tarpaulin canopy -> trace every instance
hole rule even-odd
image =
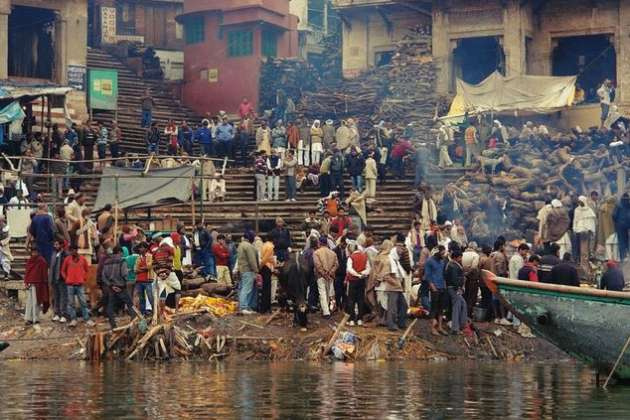
[[[25,118],[25,114],[20,106],[19,102],[15,101],[0,110],[0,124],[5,124],[16,120]]]
[[[506,77],[497,72],[495,72],[477,85],[471,85],[459,79],[457,81],[457,95],[451,105],[448,117],[454,117],[467,113],[493,112],[498,113],[505,112],[522,111],[542,113],[554,112],[561,108],[568,107],[574,102],[576,76],[568,76],[564,77],[523,75]]]
[[[123,209],[138,208],[154,206],[168,201],[175,200],[183,202],[189,200],[192,194],[192,183],[190,178],[194,176],[195,170],[192,166],[183,166],[177,168],[152,170],[143,176],[143,170],[139,169],[108,167],[103,169],[103,173],[94,209],[99,210],[108,204],[114,205],[118,194],[118,206]],[[116,176],[118,176],[118,186],[116,186]]]
[[[45,84],[38,85],[32,84],[21,84],[14,82],[4,82],[0,84],[0,100],[15,99],[19,99],[25,97],[35,97],[49,95],[62,96],[73,90],[71,87]]]

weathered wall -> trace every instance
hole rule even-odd
[[[433,47],[434,61],[439,68],[437,87],[438,93],[445,94],[451,89],[453,76],[453,60],[452,53],[458,39],[469,37],[500,36],[506,57],[506,71],[508,75],[529,73],[533,74],[550,75],[552,71],[552,55],[555,38],[583,35],[608,34],[613,35],[617,57],[617,74],[618,96],[622,106],[630,103],[630,70],[630,1],[622,0],[602,0],[594,2],[590,0],[556,0],[544,2],[539,10],[533,10],[531,2],[522,2],[518,0],[451,0],[447,9],[444,2],[435,1],[433,9]],[[527,38],[531,39],[529,51],[526,47]]]
[[[55,56],[55,74],[53,82],[67,84],[67,73],[69,65],[86,66],[87,38],[87,0],[0,0],[0,79],[6,79],[8,75],[8,16],[11,6],[26,6],[56,10],[59,14],[59,18],[56,24],[57,37],[60,41]],[[84,117],[87,113],[85,92],[71,92],[68,96],[69,105],[76,110],[78,115]]]
[[[384,12],[391,23],[391,31],[388,30],[388,26],[383,18],[375,9],[368,8],[355,11],[346,11],[343,15],[351,25],[343,24],[342,29],[343,42],[342,53],[343,59],[342,66],[344,77],[354,77],[359,73],[375,64],[375,53],[394,50],[396,42],[400,40],[407,32],[408,28],[423,24],[431,25],[431,18],[423,14],[411,10],[395,12]]]
[[[205,41],[197,44],[186,45],[184,51],[184,85],[183,92],[185,104],[193,109],[201,115],[208,113],[215,115],[220,110],[224,110],[229,113],[235,113],[243,96],[248,97],[254,106],[258,106],[260,68],[262,59],[261,44],[262,26],[255,24],[238,26],[239,29],[252,29],[254,34],[253,45],[253,54],[245,57],[227,57],[227,31],[238,28],[225,27],[221,30],[219,15],[210,13],[205,15]],[[277,46],[277,57],[293,57],[297,55],[297,30],[285,32],[279,36]],[[208,80],[208,71],[218,73],[218,80]]]
[[[184,54],[183,51],[164,50],[156,49],[156,56],[159,57],[160,63],[164,71],[164,79],[172,81],[178,81],[183,79]]]
[[[127,4],[135,5],[134,23],[135,27],[135,34],[122,34],[117,29],[115,24],[112,28],[113,33],[104,34],[97,24],[92,30],[95,38],[101,37],[101,43],[115,43],[126,40],[140,42],[147,46],[164,49],[181,50],[183,46],[183,40],[181,27],[174,19],[183,11],[183,1],[179,0],[165,1],[152,1],[142,0],[138,1],[126,0],[95,0],[95,9],[102,7],[116,8],[116,4]],[[95,22],[98,22],[99,12],[95,10]]]
[[[290,13],[298,18],[298,25],[297,29],[301,31],[308,29],[308,0],[291,0],[289,4],[289,9]]]

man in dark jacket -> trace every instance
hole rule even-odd
[[[279,262],[283,262],[287,260],[288,254],[288,248],[290,248],[292,244],[291,239],[290,232],[284,225],[284,220],[279,217],[276,220],[276,226],[270,233],[272,241],[274,245],[275,254]]]
[[[601,281],[600,288],[604,290],[617,291],[623,291],[625,284],[624,274],[615,261],[609,260],[607,263],[607,268],[606,272],[602,275]]]
[[[344,308],[346,304],[346,299],[347,299],[345,283],[348,256],[347,243],[345,237],[334,250],[339,264],[335,274],[335,280],[334,284],[335,292],[335,300],[338,308]]]
[[[557,265],[561,262],[559,258],[559,246],[554,243],[548,245],[545,249],[545,254],[541,257],[538,272],[539,281],[543,283],[553,283],[551,274],[553,267]]]
[[[552,268],[551,273],[551,279],[550,283],[571,286],[579,287],[580,283],[577,270],[575,266],[571,261],[571,254],[565,253],[561,262],[557,265]]]
[[[539,281],[538,274],[538,268],[540,264],[540,257],[536,255],[531,255],[523,267],[519,269],[517,276],[518,281],[519,280],[537,282]]]
[[[331,159],[330,170],[331,185],[332,189],[338,191],[340,200],[343,201],[344,199],[344,188],[343,175],[345,168],[345,159],[342,152],[339,149],[335,148],[334,153]]]
[[[209,120],[205,119],[202,121],[202,125],[194,134],[194,140],[200,144],[202,148],[202,155],[209,157],[214,154],[214,147],[212,133],[210,126]]]
[[[309,237],[309,247],[303,251],[300,257],[306,266],[305,272],[306,274],[306,281],[308,290],[307,297],[307,301],[308,307],[311,312],[317,312],[318,308],[319,296],[314,268],[313,254],[319,245],[319,240],[315,237]]]
[[[192,155],[193,151],[193,142],[192,144],[193,133],[192,129],[188,126],[187,121],[184,120],[178,130],[178,143],[181,148],[190,156]]]
[[[129,315],[133,318],[135,314],[132,301],[127,291],[128,268],[127,263],[122,257],[122,250],[119,246],[115,246],[111,257],[104,263],[102,275],[104,290],[109,294],[106,312],[112,329],[116,328],[114,312],[114,307],[119,303],[126,305]]]
[[[197,266],[203,266],[202,272],[204,276],[209,276],[211,273],[211,254],[212,238],[209,232],[205,229],[202,221],[197,221],[193,236],[193,254],[194,264]]]
[[[353,188],[361,193],[363,190],[363,173],[365,166],[365,161],[362,155],[357,152],[356,148],[352,148],[350,154],[347,158],[347,169],[350,176],[351,176]]]
[[[465,282],[465,278],[462,263],[462,254],[461,250],[457,249],[452,252],[450,260],[447,264],[444,271],[444,277],[452,307],[451,316],[451,334],[459,334],[461,330],[465,325],[467,320],[467,310],[466,303],[463,297],[463,287]]]
[[[55,239],[53,246],[54,246],[54,252],[50,271],[52,291],[53,291],[53,306],[54,314],[52,321],[57,321],[61,323],[66,323],[67,297],[67,288],[64,280],[61,274],[61,267],[63,262],[68,255],[64,248],[64,242],[60,239]]]
[[[154,154],[159,155],[160,132],[156,122],[152,122],[151,127],[147,130],[146,134],[147,154]]]
[[[614,208],[613,219],[618,239],[619,252],[621,262],[625,259],[628,253],[630,246],[629,234],[630,230],[630,196],[628,193],[624,193],[618,205]]]

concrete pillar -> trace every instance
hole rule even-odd
[[[67,21],[63,18],[59,18],[55,23],[55,31],[58,42],[55,53],[56,73],[56,82],[63,85],[67,84],[68,55],[67,52]]]
[[[0,0],[0,80],[8,78],[8,18],[11,11],[10,4],[10,0]]]
[[[519,0],[511,0],[505,5],[503,22],[504,30],[503,46],[505,55],[506,76],[512,76],[524,74],[526,71],[526,58],[525,39],[523,30],[521,8]]]
[[[616,80],[618,89],[617,94],[618,99],[616,100],[622,107],[626,111],[630,110],[630,3],[626,1],[619,1],[619,10],[618,35],[616,36],[615,45],[617,56],[617,75]]]
[[[450,85],[452,71],[451,66],[449,41],[448,30],[448,21],[446,12],[434,6],[432,24],[432,52],[437,74],[436,87],[436,92],[441,95],[448,94]]]

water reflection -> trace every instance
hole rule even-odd
[[[330,364],[284,363],[280,364],[250,363],[239,364],[177,363],[163,365],[115,363],[96,365],[80,363],[2,362],[0,418],[180,418],[187,419],[210,418],[372,418],[394,419],[427,417],[435,419],[466,418],[613,418],[626,418],[629,409],[628,388],[615,387],[609,393],[596,389],[592,372],[587,368],[571,363],[549,364],[399,363]]]

